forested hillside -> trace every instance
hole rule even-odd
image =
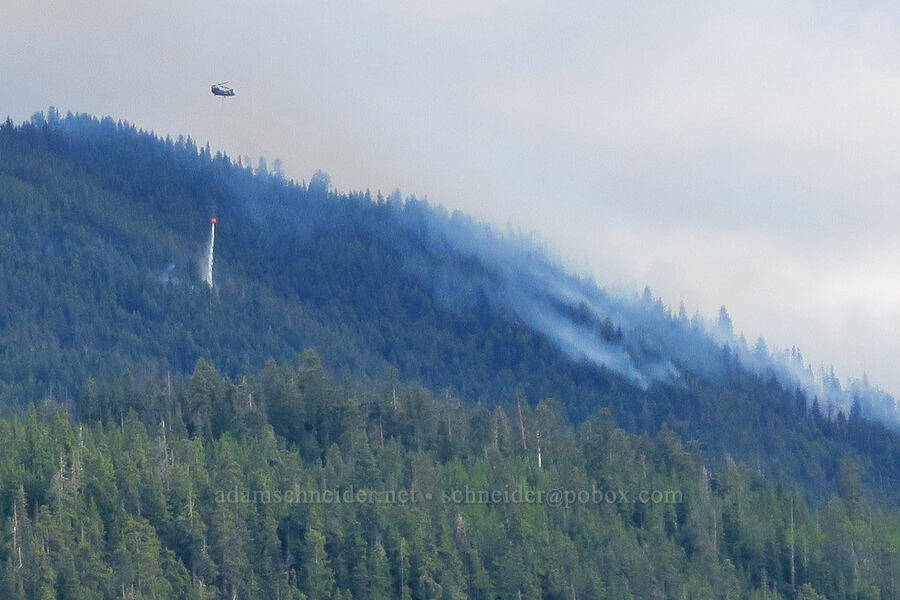
[[[819,504],[838,491],[841,463],[858,461],[863,487],[880,502],[899,503],[900,445],[896,432],[869,419],[880,397],[860,387],[843,390],[832,382],[822,398],[784,374],[797,366],[798,352],[782,363],[756,351],[752,356],[736,342],[726,314],[712,333],[699,321],[671,311],[650,294],[628,301],[611,297],[590,282],[569,276],[530,243],[502,237],[464,217],[398,194],[336,193],[321,172],[307,186],[196,146],[192,139],[161,139],[126,124],[80,116],[61,118],[53,110],[19,126],[9,122],[0,128],[0,391],[7,409],[52,397],[74,414],[83,414],[87,381],[127,376],[150,385],[190,371],[201,357],[230,378],[258,371],[268,357],[289,361],[301,347],[315,347],[340,381],[354,387],[393,380],[421,382],[427,389],[488,408],[556,399],[576,425],[605,406],[626,431],[655,436],[665,425],[683,441],[698,440],[699,451],[711,465],[722,466],[729,456],[757,466],[764,474],[800,481],[806,496]],[[200,272],[211,215],[218,218],[214,289],[201,282]]]
[[[900,517],[867,499],[860,481],[860,464],[851,458],[840,461],[839,492],[813,507],[791,482],[766,479],[755,465],[729,460],[711,471],[696,447],[686,446],[666,427],[653,438],[625,433],[603,407],[573,428],[559,402],[550,400],[489,408],[446,395],[436,397],[419,385],[392,384],[346,387],[335,382],[311,350],[295,363],[268,363],[257,376],[228,379],[201,358],[190,376],[148,383],[128,377],[86,383],[77,416],[49,401],[29,410],[25,418],[0,421],[0,514],[3,518],[3,544],[0,548],[0,597],[12,599],[349,599],[653,599],[892,599],[900,597]]]

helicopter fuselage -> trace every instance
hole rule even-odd
[[[211,91],[213,95],[227,97],[233,96],[236,94],[232,88],[219,84],[211,86]]]

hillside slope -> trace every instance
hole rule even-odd
[[[602,599],[893,600],[900,594],[900,516],[866,498],[859,483],[859,466],[852,458],[841,461],[840,491],[822,505],[811,505],[791,482],[767,480],[754,465],[731,461],[709,470],[702,455],[665,428],[653,439],[624,432],[602,408],[574,429],[554,400],[492,411],[410,385],[342,386],[333,381],[312,351],[295,363],[269,364],[261,372],[230,381],[201,359],[191,375],[147,385],[124,377],[109,384],[88,384],[82,395],[80,423],[49,401],[19,419],[0,419],[0,527],[0,597],[21,600],[198,600],[273,599],[534,600]]]
[[[576,423],[606,405],[626,430],[654,434],[665,424],[686,440],[699,440],[709,461],[721,463],[727,454],[803,480],[813,496],[825,497],[836,489],[840,460],[851,455],[862,461],[864,482],[892,502],[900,479],[900,442],[893,431],[868,419],[894,400],[865,393],[851,409],[842,389],[814,401],[807,384],[790,374],[796,365],[751,355],[727,332],[670,313],[649,294],[640,299],[613,298],[591,283],[569,276],[530,244],[498,235],[460,215],[449,215],[422,202],[365,193],[337,194],[322,176],[303,186],[272,173],[256,172],[187,139],[163,140],[125,124],[83,116],[60,118],[52,112],[19,126],[8,123],[0,129],[0,298],[0,383],[9,402],[28,402],[48,395],[76,405],[85,380],[115,376],[125,370],[148,379],[189,372],[202,356],[230,377],[257,370],[268,357],[288,359],[305,347],[314,347],[341,377],[414,380],[489,407],[556,397]],[[210,290],[198,277],[211,215],[218,218],[215,287]]]

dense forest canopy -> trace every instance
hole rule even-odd
[[[336,192],[321,171],[305,185],[201,147],[189,138],[162,139],[122,122],[50,112],[21,125],[0,125],[0,474],[0,598],[411,598],[825,598],[900,598],[900,441],[895,400],[863,379],[842,385],[831,369],[815,376],[797,349],[782,353],[742,340],[724,307],[713,324],[667,307],[648,290],[632,299],[615,296],[559,267],[540,246],[398,193]],[[217,217],[214,287],[203,282],[210,218]],[[286,490],[318,495],[297,503],[283,501]],[[431,495],[398,502],[398,493]]]
[[[852,459],[841,460],[838,493],[814,507],[788,481],[766,479],[754,466],[730,460],[715,470],[666,427],[653,439],[622,431],[604,407],[574,428],[557,400],[494,407],[472,406],[454,397],[435,397],[419,385],[390,384],[351,388],[335,383],[312,351],[294,363],[269,363],[258,375],[230,380],[201,358],[190,375],[148,385],[127,377],[86,384],[77,425],[61,406],[46,401],[23,419],[0,421],[0,510],[4,523],[4,544],[0,551],[0,595],[4,598],[116,599],[231,598],[569,599],[723,598],[890,599],[900,595],[900,516],[867,500],[860,479],[860,464]]]
[[[836,490],[840,459],[858,455],[865,465],[865,483],[893,502],[900,477],[900,451],[895,433],[864,418],[880,398],[868,383],[842,390],[833,373],[822,396],[813,396],[803,382],[783,378],[785,365],[803,361],[796,350],[787,363],[745,354],[724,309],[711,331],[699,320],[672,313],[648,292],[633,299],[613,298],[591,282],[568,275],[529,240],[500,235],[458,213],[451,215],[414,198],[331,191],[327,176],[319,173],[307,186],[233,160],[187,138],[162,139],[124,123],[82,115],[61,117],[52,109],[23,124],[0,126],[0,229],[4,251],[0,257],[0,391],[11,406],[51,396],[76,410],[85,380],[127,373],[152,380],[190,371],[201,357],[230,377],[259,370],[267,358],[291,359],[301,347],[314,347],[342,379],[398,377],[487,406],[556,397],[576,423],[605,405],[626,430],[654,434],[665,424],[686,440],[701,439],[709,459],[719,464],[726,454],[760,463],[767,472],[801,477],[819,500]],[[210,216],[218,217],[215,288],[209,290],[200,277]],[[852,392],[852,406],[842,408],[839,400]]]

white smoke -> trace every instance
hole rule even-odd
[[[471,274],[443,273],[435,279],[443,297],[457,300],[465,296],[478,296],[473,287],[483,286],[482,290],[492,303],[512,310],[528,324],[548,337],[572,358],[591,361],[621,374],[643,388],[657,381],[676,383],[684,370],[706,377],[724,376],[723,347],[747,370],[766,377],[773,376],[786,388],[803,390],[810,403],[816,399],[825,414],[842,411],[845,417],[857,409],[862,415],[896,427],[900,426],[900,402],[863,378],[842,386],[831,370],[820,369],[818,377],[796,348],[786,351],[771,350],[762,338],[751,347],[735,329],[724,308],[718,322],[698,315],[689,320],[685,310],[674,313],[646,290],[642,297],[602,289],[592,280],[571,275],[542,245],[515,233],[505,235],[458,213],[449,216],[439,208],[430,211],[421,203],[409,200],[402,210],[410,225],[418,230],[431,228],[432,243],[442,240],[463,253],[478,257],[491,274],[472,281]],[[423,267],[416,269],[425,276],[435,276]]]

